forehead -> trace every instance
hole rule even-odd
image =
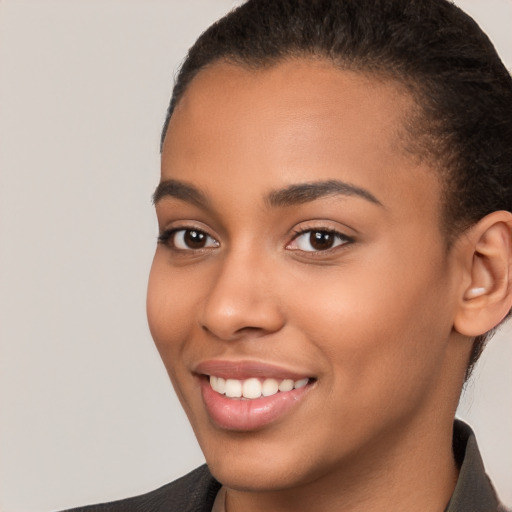
[[[221,61],[200,71],[192,81],[176,108],[170,124],[187,123],[198,133],[212,129],[227,131],[241,135],[247,132],[251,122],[257,121],[258,125],[265,126],[267,135],[278,136],[277,143],[287,142],[279,135],[286,136],[292,122],[295,126],[294,137],[308,140],[315,131],[323,140],[340,138],[339,127],[347,135],[357,132],[357,136],[372,138],[377,143],[399,149],[400,138],[405,136],[403,121],[413,109],[415,105],[411,97],[399,83],[373,75],[338,69],[330,62],[320,59],[295,58],[260,69],[250,69]]]
[[[255,191],[318,179],[339,179],[392,196],[396,200],[424,186],[417,178],[429,181],[429,187],[436,187],[430,195],[421,194],[424,200],[438,201],[437,173],[406,151],[404,122],[416,110],[414,100],[400,84],[374,76],[336,68],[332,63],[321,60],[294,59],[261,69],[252,69],[221,62],[204,69],[194,78],[174,111],[164,143],[162,159],[162,177],[197,181],[209,188],[223,181],[234,191],[237,184],[251,183]]]

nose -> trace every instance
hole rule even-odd
[[[211,283],[200,314],[201,328],[220,340],[231,341],[243,338],[257,338],[280,330],[284,324],[284,316],[282,310],[282,306],[276,296],[276,284],[273,277],[271,265],[265,265],[260,261],[240,255],[233,255],[226,258],[219,267]]]

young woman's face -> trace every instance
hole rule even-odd
[[[436,172],[404,149],[402,123],[413,101],[392,84],[336,69],[327,63],[299,60],[256,71],[221,63],[199,72],[172,115],[163,150],[161,183],[155,195],[160,235],[149,282],[148,315],[153,338],[214,475],[226,485],[243,489],[279,489],[290,488],[366,464],[378,465],[422,433],[426,435],[454,404],[454,374],[450,340],[456,300],[457,268],[440,232],[440,189]]]

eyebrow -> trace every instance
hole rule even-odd
[[[339,180],[328,180],[326,181],[311,182],[300,184],[295,184],[282,189],[271,192],[266,199],[268,204],[274,207],[282,207],[295,205],[313,201],[320,198],[333,195],[354,196],[362,198],[379,206],[384,206],[374,195],[367,190]]]
[[[209,202],[205,194],[195,187],[180,181],[171,179],[160,182],[152,196],[152,200],[155,205],[162,199],[168,196],[203,207],[209,204]]]
[[[294,184],[287,187],[270,192],[265,199],[268,205],[272,207],[286,207],[301,204],[325,197],[334,195],[353,196],[359,197],[379,206],[383,206],[381,202],[371,193],[367,190],[345,182],[337,180],[328,180],[324,181],[310,182],[299,184]],[[161,199],[168,196],[194,204],[200,207],[204,207],[209,205],[209,201],[206,195],[201,191],[192,185],[176,180],[171,179],[160,182],[152,196],[153,203],[156,205]]]

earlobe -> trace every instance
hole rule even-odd
[[[472,337],[481,335],[495,327],[505,318],[512,306],[512,214],[505,211],[498,211],[490,214],[482,219],[467,232],[463,247],[467,263],[465,271],[466,277],[454,323],[455,330],[464,335]]]

